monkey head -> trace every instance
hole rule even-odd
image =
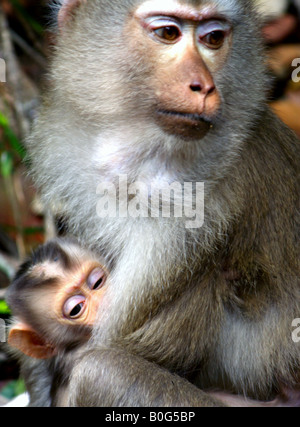
[[[48,358],[54,355],[59,350],[63,350],[70,346],[86,341],[90,336],[102,300],[106,285],[107,273],[102,265],[93,258],[88,258],[84,251],[74,246],[65,244],[63,249],[59,244],[54,252],[52,241],[37,251],[48,252],[50,257],[41,259],[35,252],[36,264],[32,259],[22,266],[7,294],[7,300],[17,320],[10,330],[8,342],[10,346],[18,349],[26,355],[37,358]]]
[[[124,31],[130,48],[137,49],[140,56],[149,58],[149,63],[156,64],[150,73],[149,83],[156,104],[153,112],[155,119],[159,126],[168,132],[192,137],[201,138],[212,126],[221,104],[220,94],[214,83],[214,74],[221,68],[230,52],[231,42],[231,24],[226,19],[217,17],[212,11],[198,7],[192,9],[188,6],[182,6],[179,10],[177,4],[172,1],[170,6],[166,2],[148,1],[139,5],[132,18],[128,22]],[[131,41],[137,39],[141,42],[134,46]]]
[[[117,182],[119,174],[127,174],[129,183],[138,181],[139,176],[146,179],[185,182],[207,182],[206,191],[221,179],[234,161],[264,107],[266,90],[268,86],[263,57],[263,47],[257,19],[251,19],[254,13],[247,0],[222,1],[197,1],[159,0],[113,2],[106,0],[62,0],[58,9],[59,35],[51,63],[50,80],[51,89],[46,95],[31,135],[26,142],[33,180],[40,191],[43,202],[67,219],[69,228],[86,243],[95,247],[108,260],[113,259],[123,246],[119,239],[122,235],[116,225],[118,221],[104,222],[95,214],[98,200],[97,187],[102,181]],[[61,158],[65,166],[61,168]]]
[[[59,56],[54,59],[53,80],[60,93],[65,95],[72,106],[87,120],[92,119],[102,126],[139,117],[140,121],[155,124],[168,134],[201,139],[220,122],[226,121],[226,111],[232,103],[242,106],[239,110],[239,120],[243,111],[248,109],[248,103],[253,95],[257,100],[265,94],[260,80],[260,87],[252,75],[262,77],[263,68],[259,60],[251,61],[252,51],[242,42],[246,38],[251,38],[257,52],[259,48],[259,28],[254,29],[250,25],[237,27],[233,36],[234,14],[221,0],[213,3],[187,1],[184,5],[178,0],[148,0],[143,2],[135,0],[127,1],[126,5],[118,4],[117,8],[107,1],[63,0],[59,13],[59,28],[61,33],[58,48]],[[236,79],[231,77],[234,71],[252,87],[247,99]],[[237,1],[234,8],[241,14],[250,14],[243,1]],[[72,64],[73,75],[66,81],[66,64]],[[251,64],[251,73],[246,72],[247,63]],[[85,85],[87,74],[91,79]],[[93,15],[93,26],[89,20]],[[78,90],[84,86],[84,92]]]

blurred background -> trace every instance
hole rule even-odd
[[[47,83],[47,65],[51,49],[55,44],[55,33],[52,29],[51,12],[48,0],[0,0],[0,81],[0,157],[0,406],[25,390],[19,375],[17,365],[5,348],[5,331],[3,325],[9,322],[10,312],[4,301],[5,290],[21,260],[35,247],[46,240],[53,223],[44,212],[35,189],[26,173],[24,141],[29,132],[40,101],[40,95]],[[268,51],[268,60],[271,82],[269,96],[270,104],[277,114],[300,136],[300,0],[248,0],[257,4],[265,22],[263,34]]]

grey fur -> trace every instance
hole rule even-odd
[[[98,364],[93,369],[87,357],[74,373],[74,387],[85,387],[84,374],[86,370],[102,384],[92,389],[94,405],[178,405],[173,376],[167,371],[200,373],[190,381],[202,388],[223,388],[257,398],[268,398],[279,388],[282,378],[292,385],[295,381],[294,370],[299,369],[299,348],[290,339],[290,323],[300,314],[299,282],[299,141],[269,110],[265,101],[268,83],[258,18],[247,0],[214,1],[234,24],[233,44],[230,58],[214,76],[216,86],[222,97],[222,107],[212,129],[202,140],[196,141],[164,133],[150,116],[156,98],[150,83],[152,65],[138,56],[139,50],[130,49],[122,31],[129,12],[140,2],[132,0],[120,1],[89,0],[76,10],[74,20],[60,34],[51,69],[51,86],[28,144],[32,174],[46,204],[67,218],[70,231],[84,243],[101,254],[112,269],[112,285],[107,296],[108,308],[101,313],[94,335],[94,346],[99,347]],[[116,182],[116,174],[127,174],[131,183],[142,177],[146,183],[154,179],[184,182],[206,182],[205,226],[200,230],[193,231],[185,229],[185,219],[99,219],[96,214],[96,187],[102,181]],[[120,367],[132,352],[135,358],[125,377],[131,391],[121,399],[114,382],[110,384],[101,368],[101,353],[104,367],[114,346],[129,350],[124,360],[116,350],[116,363],[111,366],[116,382],[121,374]],[[155,397],[163,395],[163,383],[170,400],[152,398],[153,388],[146,392],[150,376],[146,371],[140,387],[130,387],[138,357],[142,366],[147,361],[159,364],[168,383],[156,381]],[[225,281],[223,273],[225,262],[241,274],[241,279]],[[81,393],[72,402],[77,405],[91,405],[89,398]],[[192,388],[190,404],[196,404],[193,384],[187,385]],[[208,403],[199,390],[198,404]],[[201,1],[189,1],[185,3],[199,5]]]

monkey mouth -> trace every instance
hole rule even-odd
[[[202,115],[193,113],[186,113],[182,112],[159,109],[157,113],[158,122],[163,129],[169,133],[176,134],[188,137],[197,138],[201,138],[205,136],[209,129],[213,127],[212,122]]]
[[[186,113],[174,111],[162,110],[158,110],[158,114],[169,116],[171,118],[177,119],[180,120],[185,120],[188,122],[194,123],[195,124],[199,124],[199,122],[207,122],[207,121],[202,115],[198,114]]]

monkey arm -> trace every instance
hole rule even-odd
[[[140,357],[129,353],[125,350],[117,348],[107,349],[98,348],[87,351],[73,370],[70,381],[70,406],[97,407],[196,407],[221,407],[226,406],[220,401],[202,391],[184,379]]]
[[[186,380],[138,356],[131,354],[125,350],[118,348],[95,348],[87,351],[73,370],[69,386],[69,406],[76,407],[227,407],[299,407],[300,401],[300,390],[283,389],[281,394],[272,401],[267,402],[252,400],[240,395],[235,395],[224,392],[204,392]]]

